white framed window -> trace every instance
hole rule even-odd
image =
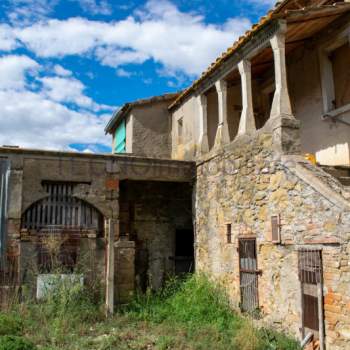
[[[350,28],[348,28],[321,47],[319,52],[320,62],[320,67],[324,112],[324,116],[329,116],[334,117],[350,111],[350,32]]]

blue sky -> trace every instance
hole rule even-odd
[[[22,147],[68,150],[78,150],[88,152],[109,152],[110,137],[104,135],[103,129],[112,113],[126,102],[155,95],[177,91],[186,87],[224,50],[229,46],[262,15],[273,6],[274,0],[248,0],[244,1],[224,0],[150,0],[146,1],[96,0],[1,0],[0,8],[0,145],[18,145]]]

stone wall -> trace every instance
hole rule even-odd
[[[155,289],[160,288],[167,277],[174,274],[175,238],[176,229],[192,229],[192,212],[191,195],[192,187],[190,184],[153,182],[143,182],[127,181],[121,183],[120,192],[120,206],[121,234],[127,234],[131,240],[134,240],[136,244],[136,264],[135,269],[137,288],[144,291],[148,286]]]
[[[240,300],[238,246],[238,237],[255,237],[257,242],[257,255],[258,269],[263,270],[259,280],[259,304],[264,322],[281,328],[295,336],[300,337],[301,317],[301,304],[300,283],[298,279],[298,247],[322,247],[324,285],[326,341],[330,349],[344,349],[350,347],[349,331],[350,327],[350,276],[349,253],[350,225],[350,204],[346,198],[347,194],[340,184],[330,176],[299,158],[291,156],[283,156],[274,149],[272,135],[262,130],[249,137],[239,138],[219,153],[197,161],[197,175],[195,209],[196,213],[196,270],[206,272],[225,286],[234,308],[238,308]],[[271,219],[272,215],[281,215],[281,244],[272,244],[271,233]],[[227,243],[226,231],[228,223],[232,225],[232,243]]]
[[[193,176],[193,163],[126,156],[82,154],[76,153],[0,148],[0,157],[10,160],[11,165],[9,185],[9,207],[7,220],[8,226],[6,241],[7,245],[7,252],[18,259],[17,270],[19,274],[19,282],[24,282],[35,288],[35,278],[38,271],[37,260],[37,234],[21,227],[21,219],[26,210],[33,204],[49,195],[42,183],[48,182],[53,183],[74,183],[73,197],[84,201],[96,208],[105,218],[117,223],[119,219],[119,182],[126,178],[140,181],[136,195],[141,197],[145,200],[140,202],[144,208],[139,214],[141,218],[137,228],[141,235],[164,234],[163,238],[154,237],[153,239],[167,239],[168,232],[163,225],[168,225],[172,229],[171,219],[173,212],[164,208],[172,208],[176,214],[176,209],[169,205],[182,196],[187,196],[187,203],[191,203],[191,192],[173,194],[170,190],[171,185],[166,182],[176,182],[173,188],[181,190],[181,186],[187,187]],[[103,286],[105,281],[106,239],[103,232],[96,236],[96,233],[86,232],[80,238],[78,262],[83,265],[88,279],[95,281],[99,280]],[[134,268],[133,249],[126,245],[134,243],[122,241],[116,248],[116,300],[122,302],[126,300],[134,286]],[[156,230],[149,230],[150,225],[144,217],[149,205],[148,201],[152,202],[153,208],[152,215],[160,214],[151,220]],[[143,186],[141,181],[154,180],[153,187]],[[158,233],[157,220],[161,223]],[[176,221],[178,225],[182,223],[181,218]],[[139,204],[137,196],[134,201]],[[163,200],[157,201],[160,195]],[[154,194],[146,192],[154,190]],[[166,219],[161,215],[169,215]],[[158,185],[156,181],[163,181]],[[159,203],[159,209],[155,207]]]

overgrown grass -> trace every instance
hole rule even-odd
[[[106,320],[103,315],[101,304],[93,293],[78,285],[71,288],[63,284],[58,286],[45,302],[20,304],[12,313],[0,314],[0,350],[2,342],[17,342],[12,349],[19,350],[31,350],[31,341],[38,349],[53,350],[63,349],[70,350],[125,350],[129,349],[142,350],[161,350],[174,349],[199,350],[203,349],[228,350],[290,350],[299,349],[297,343],[283,335],[269,330],[258,330],[253,327],[251,320],[242,317],[231,310],[223,290],[209,282],[206,276],[191,276],[182,281],[176,280],[169,281],[164,289],[158,293],[148,292],[144,295],[137,296],[130,305],[119,309],[114,317]],[[26,347],[20,348],[21,341]]]
[[[288,350],[299,349],[297,342],[279,333],[264,329],[258,330],[254,328],[251,320],[233,312],[229,305],[228,300],[223,289],[209,281],[207,277],[202,275],[194,275],[181,282],[177,280],[170,280],[162,291],[156,294],[150,292],[143,296],[139,296],[126,308],[125,312],[129,317],[146,321],[154,324],[173,325],[178,328],[185,330],[185,335],[193,349],[208,349],[207,344],[215,344],[215,349],[266,350],[284,349]]]

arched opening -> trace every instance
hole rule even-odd
[[[67,272],[73,272],[77,264],[82,244],[82,239],[96,238],[103,236],[104,219],[102,214],[94,207],[89,203],[81,199],[74,197],[73,192],[75,184],[69,184],[65,183],[59,184],[43,184],[49,196],[34,203],[22,214],[21,231],[34,239],[37,246],[37,264],[40,273],[49,273],[59,268]]]
[[[270,117],[271,109],[274,96],[275,88],[274,61],[272,49],[269,45],[252,59],[252,81],[253,99],[256,130],[263,128]]]

